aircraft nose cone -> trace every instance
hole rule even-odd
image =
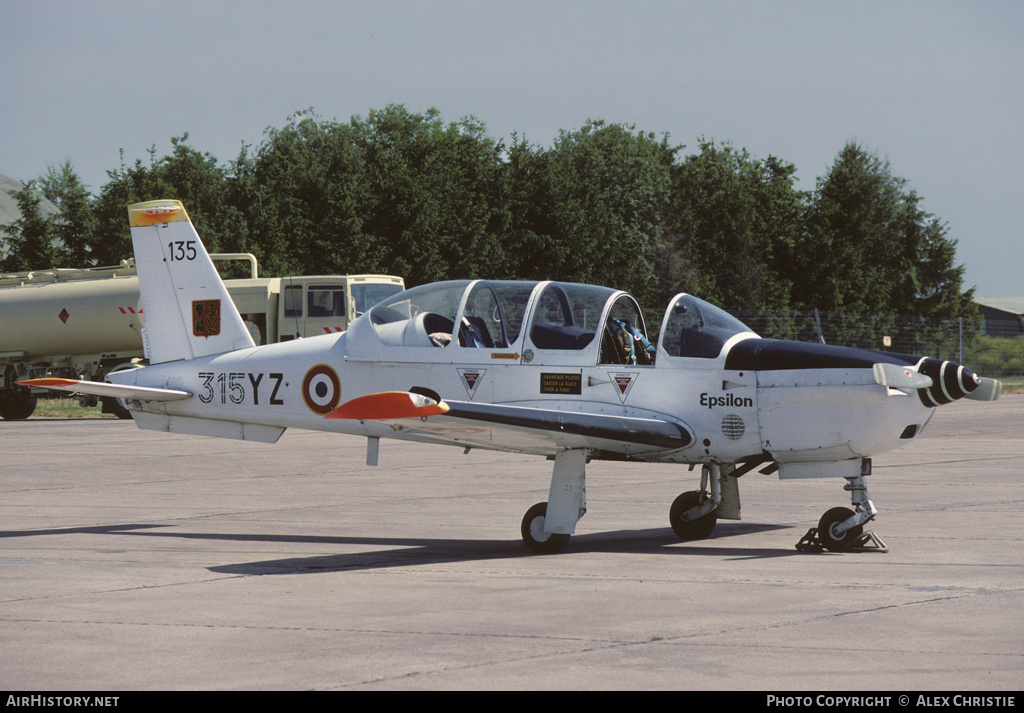
[[[964,367],[953,362],[930,358],[925,358],[919,367],[918,371],[931,377],[933,381],[932,386],[918,390],[921,401],[926,406],[933,407],[949,403],[966,396],[978,388],[981,382],[980,377]]]

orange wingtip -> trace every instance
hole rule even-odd
[[[424,417],[447,413],[449,409],[447,405],[422,395],[408,392],[397,391],[371,394],[348,401],[326,415],[327,419],[385,420]]]
[[[78,380],[59,378],[37,378],[15,382],[21,385],[45,388],[59,388],[73,386],[79,384]]]

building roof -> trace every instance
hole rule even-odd
[[[977,305],[1017,315],[1024,315],[1024,296],[1020,297],[975,297],[974,301]]]

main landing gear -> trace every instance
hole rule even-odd
[[[684,492],[674,500],[670,509],[669,519],[673,530],[682,540],[693,540],[704,539],[710,536],[716,525],[718,516],[716,508],[709,494],[705,490]]]
[[[585,490],[585,469],[587,450],[568,450],[556,455],[548,501],[535,504],[525,514],[521,527],[522,540],[530,550],[539,554],[556,554],[566,547],[578,521],[586,513]],[[677,535],[683,540],[695,540],[707,538],[714,529],[719,518],[740,519],[739,495],[736,477],[730,477],[735,467],[731,465],[705,464],[702,470],[701,490],[684,492],[674,501],[670,509],[670,524]]]
[[[522,521],[521,532],[525,544],[532,551],[539,554],[556,554],[564,549],[575,530],[575,525],[586,512],[585,491],[585,467],[588,450],[579,449],[562,451],[555,456],[554,468],[547,502],[537,503],[528,510]]]

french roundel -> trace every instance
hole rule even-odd
[[[339,379],[335,371],[329,366],[321,364],[313,367],[305,375],[302,386],[302,393],[304,401],[308,408],[317,414],[324,415],[334,410],[338,405],[341,393],[341,387]]]

